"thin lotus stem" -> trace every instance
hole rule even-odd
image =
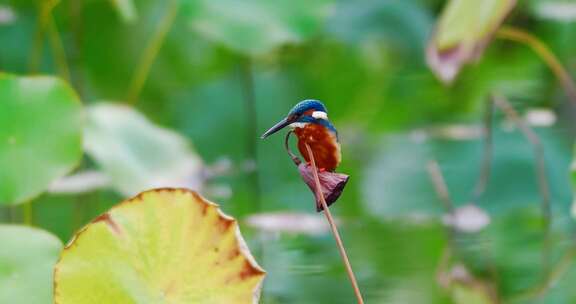
[[[542,210],[546,226],[551,225],[551,198],[550,191],[546,175],[546,170],[543,146],[538,136],[522,118],[504,96],[498,95],[494,95],[493,98],[495,105],[503,111],[507,118],[511,120],[516,125],[533,147],[533,150],[536,161],[536,169],[537,180],[542,199]]]
[[[483,125],[483,146],[482,159],[479,177],[473,193],[472,203],[477,203],[481,195],[485,192],[489,179],[491,170],[492,162],[493,138],[492,132],[493,126],[493,119],[494,105],[492,100],[488,99],[485,105],[485,109]]]
[[[538,136],[520,116],[504,96],[498,95],[494,95],[493,98],[495,105],[502,110],[505,114],[520,130],[532,146],[536,164],[535,168],[539,189],[542,199],[541,207],[543,215],[544,237],[542,264],[544,271],[543,275],[547,275],[550,268],[551,232],[552,217],[551,210],[551,198],[550,191],[546,175],[546,170],[543,146]]]
[[[427,167],[428,173],[433,184],[438,197],[442,202],[447,212],[453,213],[454,207],[452,200],[441,169],[436,160],[432,160],[428,162]],[[454,257],[458,255],[458,247],[456,246],[455,239],[457,232],[455,228],[452,226],[446,229],[448,237],[448,249],[450,254],[454,253]],[[490,274],[493,282],[498,282],[498,274],[495,265],[487,258],[489,265]],[[483,256],[488,257],[490,253],[486,252]]]
[[[37,28],[34,37],[33,46],[29,61],[29,68],[32,73],[36,73],[39,67],[42,55],[44,34],[47,32],[49,41],[52,49],[53,57],[59,73],[62,78],[68,81],[70,80],[70,74],[66,58],[65,49],[52,14],[54,3],[48,2],[41,2],[39,5],[39,15]]]
[[[33,211],[32,200],[29,201],[24,203],[22,207],[23,209],[23,221],[25,225],[32,226],[33,224]]]
[[[256,212],[260,212],[262,208],[261,197],[261,190],[258,166],[258,144],[257,123],[258,119],[255,92],[255,83],[252,62],[248,57],[240,58],[239,75],[242,90],[247,131],[246,136],[245,150],[248,161],[253,163],[249,170],[245,171],[247,182],[252,191],[253,208]],[[260,241],[257,255],[264,263],[265,251],[265,243]]]
[[[139,97],[143,87],[148,77],[151,67],[155,60],[164,42],[165,38],[172,26],[177,15],[178,9],[178,5],[176,0],[169,1],[167,11],[161,20],[156,31],[149,42],[142,54],[130,84],[127,96],[128,103],[135,104]]]
[[[445,180],[438,164],[436,160],[430,160],[427,165],[427,170],[429,174],[431,180],[434,186],[435,191],[438,197],[443,204],[445,208],[448,212],[452,212],[454,208]]]
[[[70,46],[72,51],[68,54],[71,69],[70,74],[72,84],[79,96],[80,100],[84,100],[85,95],[85,91],[83,75],[81,68],[83,53],[83,20],[82,16],[83,4],[83,0],[73,0],[69,2],[68,17],[70,21],[70,28],[72,29],[71,36],[71,44]]]
[[[364,302],[357,282],[353,271],[346,252],[345,248],[341,239],[335,222],[328,207],[324,197],[320,190],[321,186],[316,165],[314,157],[310,147],[307,143],[305,144],[311,163],[314,177],[316,185],[316,189],[315,191],[320,200],[326,217],[328,221],[337,244],[340,254],[342,258],[357,299],[358,304],[363,304]]]
[[[258,143],[257,124],[258,119],[256,103],[255,86],[252,63],[249,58],[241,58],[240,67],[240,74],[242,89],[247,129],[246,148],[247,157],[257,165],[258,161],[258,154],[257,147]],[[249,182],[254,194],[254,204],[256,211],[260,211],[261,207],[261,202],[260,195],[261,191],[257,166],[254,166],[254,169],[248,173]]]
[[[428,173],[433,185],[437,196],[442,203],[446,212],[450,214],[454,213],[454,206],[447,186],[443,175],[441,169],[436,160],[430,160],[427,165],[427,169]],[[457,253],[457,248],[455,244],[455,239],[457,232],[453,226],[450,226],[445,228],[448,239],[448,247],[451,252]]]
[[[521,29],[505,26],[499,29],[496,35],[498,38],[505,39],[525,44],[531,48],[546,64],[560,82],[564,89],[568,97],[572,102],[576,103],[576,86],[573,79],[556,56],[550,49],[548,46],[535,36]]]
[[[452,259],[452,246],[447,246],[443,248],[438,265],[435,270],[436,280],[440,285],[442,287],[448,289],[450,284],[450,280],[446,274],[445,274],[449,266]]]
[[[32,73],[37,73],[39,68],[43,49],[43,42],[44,34],[46,30],[48,14],[50,13],[51,7],[43,2],[39,3],[38,14],[39,14],[35,31],[32,46],[29,57],[28,64],[29,71]]]
[[[301,160],[292,152],[289,145],[289,141],[291,134],[295,133],[291,130],[287,132],[285,139],[285,148],[290,157],[296,166],[298,166],[301,164]]]
[[[51,46],[54,59],[60,75],[62,78],[69,82],[70,80],[70,73],[69,68],[67,63],[66,54],[62,40],[57,28],[56,22],[55,22],[51,12],[49,12],[47,18],[48,36]]]
[[[546,294],[568,271],[572,266],[576,257],[576,248],[573,247],[568,250],[560,260],[548,274],[545,279],[541,283],[534,287],[521,294],[514,297],[504,302],[509,303],[523,303],[530,302],[539,298]]]

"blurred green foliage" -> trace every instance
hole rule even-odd
[[[53,289],[53,282],[52,277],[53,267],[63,246],[61,241],[47,232],[34,228],[2,224],[0,228],[0,241],[2,245],[0,252],[0,300],[4,303],[50,303]]]
[[[198,156],[194,154],[187,140],[176,133],[152,125],[139,113],[128,107],[122,105],[107,103],[96,103],[87,108],[87,119],[84,135],[84,144],[86,153],[110,179],[110,183],[114,189],[126,196],[134,196],[143,190],[170,185],[174,187],[187,187],[202,190],[203,179],[202,174],[202,163]]]
[[[344,160],[340,169],[353,177],[333,211],[340,217],[343,238],[368,303],[454,303],[458,294],[481,298],[490,285],[502,302],[539,303],[574,303],[576,274],[572,259],[574,249],[570,165],[574,156],[575,108],[543,61],[525,45],[493,39],[477,63],[465,67],[450,87],[442,84],[426,65],[425,52],[445,2],[438,0],[313,0],[309,1],[219,0],[141,1],[103,0],[62,0],[53,7],[33,1],[6,0],[0,3],[0,72],[0,106],[0,204],[22,202],[44,193],[23,207],[0,208],[0,221],[21,222],[27,218],[65,241],[80,227],[128,194],[150,186],[177,164],[179,159],[196,159],[200,167],[185,178],[177,174],[176,179],[221,203],[225,211],[240,218],[269,211],[313,212],[313,198],[282,149],[282,135],[260,143],[254,140],[301,98],[322,99],[340,133]],[[310,236],[263,232],[256,228],[249,230],[248,240],[269,275],[264,286],[263,303],[351,303],[354,299],[330,236],[323,234]],[[576,5],[569,1],[536,0],[519,2],[504,23],[526,30],[542,40],[571,73],[576,66]],[[543,228],[534,147],[507,116],[497,109],[493,118],[493,163],[485,192],[476,199],[473,193],[481,170],[483,113],[491,92],[505,95],[517,111],[532,126],[541,141],[553,215],[550,231]],[[428,160],[438,159],[455,208],[474,201],[490,216],[490,224],[477,233],[455,233],[441,223],[446,212],[425,170]],[[81,150],[78,136],[92,129],[106,130],[103,140],[84,138],[86,153],[71,178],[92,171],[109,178],[87,188],[85,181],[58,180],[59,187],[48,184],[74,166]],[[31,133],[26,162],[6,157],[6,129],[16,126]],[[22,93],[34,95],[24,100],[14,99],[2,86],[30,79],[50,79],[51,86],[38,84]],[[94,124],[93,116],[104,100],[111,101],[107,109],[124,108],[129,114],[117,121],[108,113],[100,125]],[[8,115],[5,107],[34,107],[51,91],[58,95],[36,110],[42,116]],[[82,101],[88,125],[80,126],[79,110],[67,92],[70,85]],[[19,196],[5,178],[20,175]],[[453,275],[461,264],[469,272],[465,279]],[[59,153],[61,135],[66,137],[67,153]],[[530,119],[537,109],[546,119]],[[27,78],[38,73],[52,78]],[[440,273],[452,280],[443,283]]]
[[[17,77],[5,74],[0,74],[0,141],[0,204],[12,204],[21,203],[31,199],[46,190],[48,186],[53,180],[66,174],[78,163],[81,157],[81,105],[76,95],[66,83],[54,77]]]

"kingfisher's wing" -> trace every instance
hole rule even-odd
[[[329,130],[327,131],[334,133],[337,143],[339,141],[338,132],[337,130],[332,123],[328,120],[322,120],[324,119],[320,120],[319,119],[319,123],[327,129]]]

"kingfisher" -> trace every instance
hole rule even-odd
[[[298,140],[298,150],[307,163],[311,163],[306,147],[307,143],[310,147],[318,169],[321,172],[334,172],[341,161],[341,150],[338,138],[338,132],[328,118],[328,113],[326,108],[322,102],[312,99],[302,100],[289,111],[288,115],[272,127],[261,136],[263,139],[281,130],[286,127],[290,127],[296,135]]]

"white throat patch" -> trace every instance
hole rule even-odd
[[[327,120],[328,118],[328,116],[326,112],[320,111],[315,111],[312,113],[312,117],[316,119],[320,119]]]
[[[295,122],[288,125],[293,129],[300,128],[304,128],[309,123],[303,122]]]

